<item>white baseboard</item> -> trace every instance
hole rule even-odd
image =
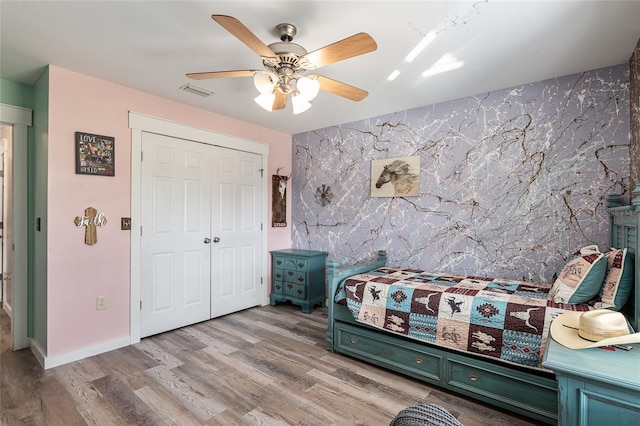
[[[44,360],[45,360],[44,352],[37,342],[33,339],[29,337],[29,346],[32,352],[38,361],[43,369],[45,364]]]
[[[131,341],[129,335],[121,338],[116,339],[106,342],[59,355],[48,357],[44,354],[44,352],[35,341],[31,340],[30,345],[31,349],[41,366],[45,369],[53,368],[65,364],[103,353],[130,345]]]
[[[12,309],[11,305],[6,303],[7,302],[3,302],[2,305],[3,308],[8,315],[11,320],[12,318]]]

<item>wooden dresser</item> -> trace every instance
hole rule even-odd
[[[640,419],[640,345],[636,344],[631,351],[616,349],[615,352],[599,348],[576,350],[565,348],[550,337],[543,361],[543,366],[551,370],[556,374],[558,383],[559,425],[637,425]]]
[[[272,251],[272,280],[273,286],[270,301],[273,306],[279,302],[289,301],[302,307],[303,313],[312,313],[315,305],[324,306],[326,301],[325,276],[325,264],[327,252],[319,251],[292,249]]]

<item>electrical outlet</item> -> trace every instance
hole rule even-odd
[[[98,310],[102,310],[107,308],[107,301],[106,296],[98,296],[96,299],[96,309]]]

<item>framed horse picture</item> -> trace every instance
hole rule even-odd
[[[408,157],[399,157],[376,160],[372,160],[371,165],[371,197],[398,197],[420,196],[420,173],[421,169],[420,160],[421,156],[410,156]]]

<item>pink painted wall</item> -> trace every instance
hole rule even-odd
[[[130,153],[131,139],[127,116],[130,111],[269,144],[270,148],[268,176],[274,175],[277,167],[284,167],[287,174],[291,171],[291,136],[286,134],[216,114],[50,65],[48,184],[48,222],[47,337],[47,357],[55,356],[129,335],[130,285],[130,232],[120,230],[120,217],[130,217]],[[115,177],[75,175],[75,160],[74,141],[76,130],[115,137]],[[105,214],[108,221],[106,226],[98,229],[98,244],[91,246],[84,244],[84,228],[77,228],[73,221],[90,206]],[[291,247],[291,228],[269,228],[268,226],[268,250]],[[96,311],[97,295],[106,295],[108,309]],[[287,223],[291,223],[291,210],[289,206],[287,214]],[[267,206],[271,206],[270,193]]]

